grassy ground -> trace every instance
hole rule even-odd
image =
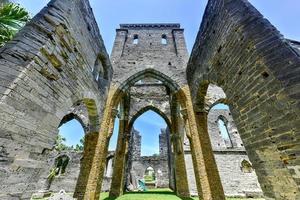
[[[129,192],[117,198],[118,199],[113,199],[108,197],[108,193],[102,193],[100,199],[101,200],[182,200],[182,199],[176,196],[171,190],[167,189],[152,189],[145,192]],[[244,198],[227,198],[227,200],[247,200]],[[200,200],[196,197],[194,198],[189,198],[183,200]],[[253,199],[253,198],[250,200],[264,200],[262,199]]]
[[[101,195],[100,200],[182,200],[181,198],[177,197],[174,193],[174,192],[169,189],[149,189],[148,191],[144,192],[129,192],[115,199],[114,198],[110,198],[108,197],[108,193],[101,193]],[[263,199],[256,199],[250,198],[252,199],[242,198],[226,198],[226,200],[265,200]],[[192,198],[187,198],[183,200],[200,200],[196,197]],[[48,198],[43,198],[41,199],[31,199],[34,200],[48,200]]]

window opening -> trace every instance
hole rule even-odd
[[[134,35],[133,42],[133,44],[138,44],[139,40],[138,35]]]
[[[166,45],[167,43],[167,36],[166,35],[162,35],[161,44]]]

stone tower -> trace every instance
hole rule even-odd
[[[184,30],[180,28],[180,24],[121,24],[119,29],[116,30],[117,32],[111,56],[111,59],[114,70],[114,82],[122,82],[127,76],[126,75],[133,74],[147,68],[152,68],[159,71],[164,72],[167,74],[176,74],[177,80],[180,79],[180,82],[185,81],[185,69],[188,58],[188,54],[183,34]]]
[[[183,33],[184,31],[179,24],[121,24],[119,29],[116,30],[116,36],[111,56],[111,60],[114,71],[110,89],[115,89],[123,95],[120,101],[120,125],[119,134],[130,133],[134,122],[140,115],[149,110],[152,110],[164,118],[169,127],[171,124],[171,118],[178,114],[178,103],[175,95],[182,87],[187,85],[185,73],[185,69],[188,59],[188,54]],[[182,197],[188,197],[189,193],[183,154],[175,154],[179,157],[173,161],[172,166],[177,166],[176,173],[182,183],[177,185],[177,194]],[[114,160],[121,165],[115,166],[114,173],[116,177],[120,177],[125,167],[125,148],[128,144],[127,140],[122,140],[123,136],[118,141],[117,151],[122,152]],[[110,192],[110,197],[117,197],[122,193],[123,181],[116,178],[112,180],[112,189]],[[161,163],[161,159],[157,158],[150,158],[151,162],[157,163],[153,167],[158,172],[160,172],[168,177],[168,160],[166,156],[163,165],[166,169],[160,168]],[[160,185],[168,185],[169,182],[167,178],[166,181],[161,181]],[[148,163],[149,158],[143,157],[145,163]],[[138,177],[143,177],[144,170],[137,176]],[[174,129],[174,134],[179,132]],[[183,145],[177,142],[176,145]]]
[[[162,157],[166,157],[168,156],[169,148],[169,138],[167,134],[168,134],[167,130],[165,129],[161,129],[161,132],[159,136],[159,155]]]

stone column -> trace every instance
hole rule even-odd
[[[180,131],[181,130],[183,129],[180,128],[179,109],[176,99],[173,99],[171,113],[171,120],[172,122],[171,127],[172,139],[174,150],[174,154],[175,176],[175,185],[177,197],[178,196],[183,198],[190,197],[186,168],[183,147],[183,142]]]
[[[87,186],[89,175],[90,174],[92,165],[91,164],[95,156],[95,152],[98,138],[98,132],[94,132],[92,133],[88,133],[85,135],[83,156],[80,167],[80,173],[77,182],[74,194],[74,197],[79,199],[83,199],[84,197],[85,191],[87,190]]]
[[[121,109],[120,113],[121,117],[119,123],[119,132],[118,136],[117,147],[115,155],[114,166],[113,172],[112,181],[109,194],[109,197],[113,197],[111,198],[117,197],[123,194],[125,179],[124,181],[125,175],[126,155],[127,153],[129,141],[129,135],[130,133],[128,129],[129,128],[128,119],[129,108],[130,104],[129,103],[129,99],[125,96],[124,99],[121,105]]]
[[[74,196],[79,200],[85,199],[86,200],[94,200],[99,199],[100,195],[102,182],[104,173],[108,148],[109,140],[112,134],[114,124],[114,120],[117,113],[117,110],[114,109],[114,95],[116,91],[112,86],[109,92],[107,101],[103,116],[99,133],[96,132],[87,134],[85,140],[85,144],[82,163],[80,173],[74,194]]]
[[[192,156],[196,179],[197,186],[199,197],[206,200],[225,200],[225,197],[223,189],[214,156],[208,132],[207,123],[207,112],[199,112],[195,113],[191,99],[189,87],[185,85],[181,90],[185,97],[184,102],[186,109],[187,130],[187,134],[189,134]]]
[[[187,113],[187,109],[182,109],[181,112],[182,115],[184,120],[186,134],[189,141],[193,164],[194,171],[196,183],[198,194],[199,197],[202,197],[203,194],[202,193],[201,183],[200,179],[201,179],[199,172],[199,167],[197,164],[196,156],[197,152],[196,153],[197,146],[194,145],[196,145],[195,142],[197,142],[197,138],[195,138],[195,134],[193,134],[193,137],[192,137],[190,128]]]

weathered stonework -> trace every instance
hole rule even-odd
[[[291,46],[289,41],[284,39],[276,29],[247,1],[234,0],[230,1],[224,0],[218,1],[210,0],[205,13],[189,62],[187,70],[187,77],[191,90],[196,112],[203,111],[206,105],[205,98],[207,88],[209,83],[217,85],[223,89],[227,96],[226,100],[229,105],[249,157],[258,176],[259,181],[266,198],[273,199],[300,199],[299,180],[296,169],[299,165],[299,119],[299,107],[300,103],[299,88],[299,71],[300,61],[299,52]]]
[[[300,122],[300,76],[299,69],[300,63],[299,42],[284,39],[276,29],[246,0],[209,0],[189,62],[182,28],[177,24],[121,24],[117,33],[110,61],[107,54],[88,1],[82,0],[53,0],[22,29],[13,40],[0,49],[0,199],[6,200],[23,199],[30,199],[31,195],[39,191],[42,183],[45,179],[49,161],[53,167],[54,152],[51,153],[60,125],[74,118],[79,120],[85,131],[85,145],[80,164],[77,155],[69,155],[71,164],[77,168],[67,168],[65,178],[71,170],[73,176],[63,179],[62,173],[50,186],[54,191],[59,188],[57,180],[69,190],[75,190],[74,196],[79,199],[94,200],[99,198],[101,189],[108,190],[102,177],[111,178],[104,181],[111,181],[110,196],[116,197],[124,192],[132,126],[136,118],[144,112],[151,109],[161,115],[167,122],[170,134],[168,162],[170,178],[169,183],[179,197],[189,197],[190,191],[196,188],[199,196],[206,200],[225,200],[224,189],[226,194],[243,196],[250,193],[243,188],[259,191],[254,174],[256,173],[266,199],[293,200],[300,198],[299,126]],[[226,121],[231,141],[222,139],[216,133],[215,115],[209,112],[212,106],[220,102],[227,103],[230,107],[231,112],[220,111]],[[113,173],[108,166],[108,146],[119,107],[120,123],[117,149],[114,155]],[[231,169],[236,173],[230,183],[226,181]],[[193,170],[195,179],[188,184],[188,179]],[[244,177],[250,181],[247,186],[241,181]],[[248,161],[242,143],[246,148],[251,163]],[[230,114],[235,120],[235,127]]]
[[[237,197],[258,197],[262,196],[262,192],[256,176],[255,171],[248,173],[243,172],[242,167],[242,160],[249,160],[246,151],[240,138],[229,110],[214,109],[209,111],[208,118],[208,128],[209,134],[213,149],[214,154],[220,175],[222,183],[226,196]],[[189,184],[190,190],[192,195],[197,195],[197,190],[195,181],[189,142],[188,140],[185,140],[185,156],[188,174],[189,176]],[[218,120],[220,116],[227,120],[227,124],[226,124],[231,141],[233,147],[228,147],[227,142],[221,135],[220,130],[218,126]]]
[[[52,1],[20,31],[14,39],[6,44],[0,51],[1,80],[0,85],[0,134],[1,158],[0,199],[30,199],[32,193],[37,192],[40,188],[38,181],[42,175],[41,170],[47,168],[47,151],[52,150],[58,131],[58,127],[65,116],[71,113],[77,116],[80,111],[76,107],[85,107],[81,113],[89,113],[82,121],[85,126],[86,134],[98,130],[106,98],[106,88],[100,88],[93,76],[92,71],[96,62],[102,62],[106,74],[101,78],[111,79],[112,69],[96,23],[87,1],[79,1],[59,0],[61,1]]]
[[[183,29],[180,29],[180,24],[124,24],[118,29],[111,58],[114,69],[112,84],[121,90],[122,94],[120,102],[121,114],[123,120],[119,130],[119,136],[124,135],[118,141],[117,152],[115,160],[119,160],[115,166],[113,177],[124,177],[125,161],[125,156],[124,151],[128,151],[128,137],[130,137],[130,131],[136,118],[148,110],[152,109],[163,117],[170,128],[172,135],[177,136],[178,132],[175,128],[171,126],[172,116],[176,114],[171,108],[171,101],[177,102],[172,99],[172,95],[177,92],[182,85],[186,84],[184,68],[186,64],[188,56],[183,35]],[[111,186],[110,196],[115,197],[121,195],[124,188],[124,183],[122,179],[116,179]],[[177,165],[175,174],[183,180],[180,181],[186,180],[185,167],[182,159],[175,159],[172,161],[181,161],[177,163],[172,163],[172,165]],[[176,191],[178,195],[184,197],[189,195],[187,186],[187,182],[177,183]],[[166,44],[161,43],[162,39],[166,39]],[[181,143],[172,143],[177,147]],[[181,156],[180,153],[173,155]],[[116,94],[116,97],[121,95]]]

